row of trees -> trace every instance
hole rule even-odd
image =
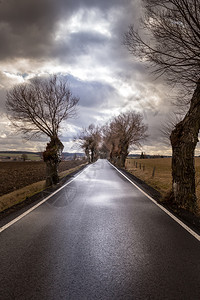
[[[60,129],[63,121],[74,117],[76,112],[76,108],[79,98],[73,96],[66,80],[62,77],[55,75],[48,78],[36,78],[27,83],[16,85],[7,93],[7,99],[6,103],[8,114],[14,126],[22,132],[29,139],[44,134],[50,139],[43,154],[43,158],[46,163],[46,185],[50,186],[59,182],[58,171],[57,171],[61,156],[64,147],[59,138]],[[89,163],[94,162],[99,156],[109,158],[114,163],[121,167],[123,167],[131,146],[139,146],[140,141],[146,137],[147,126],[143,124],[141,115],[133,112],[129,112],[120,115],[114,118],[107,124],[101,128],[92,124],[87,128],[83,129],[81,133],[76,138],[76,140],[84,151],[88,159]]]
[[[139,113],[135,113],[134,110],[126,113],[122,113],[118,116],[113,118],[108,125],[103,126],[103,148],[107,148],[109,152],[109,157],[111,161],[115,164],[120,167],[125,167],[125,161],[128,155],[130,150],[134,147],[141,147],[140,142],[147,137],[146,131],[147,133],[147,125],[144,124],[142,115]]]
[[[143,118],[141,114],[130,111],[126,113],[123,113],[113,118],[105,125],[101,127],[92,124],[87,128],[82,131],[75,139],[79,144],[84,151],[87,157],[89,162],[94,162],[98,157],[110,159],[114,164],[120,167],[125,167],[125,161],[132,147],[139,147],[141,141],[147,137],[147,126],[143,122]]]
[[[95,124],[91,124],[87,127],[89,128],[84,128],[78,135],[78,136],[73,139],[79,144],[79,145],[83,151],[84,151],[89,163],[96,161],[99,156],[99,151],[101,140],[101,132],[99,127],[94,125]]]
[[[171,200],[178,206],[195,211],[197,207],[197,201],[195,189],[195,181],[194,152],[198,141],[198,137],[200,126],[200,7],[199,0],[141,0],[143,7],[140,26],[137,28],[131,25],[128,32],[124,35],[124,43],[132,55],[137,57],[150,68],[154,75],[158,77],[162,76],[171,85],[179,87],[179,93],[177,99],[177,104],[181,106],[187,104],[189,108],[185,116],[182,120],[175,125],[170,135],[170,139],[172,148],[172,176],[173,178]],[[183,94],[190,95],[193,90],[193,95],[185,101]]]
[[[187,102],[189,108],[184,118],[174,126],[170,136],[172,148],[172,189],[171,200],[179,206],[195,211],[197,204],[195,185],[194,153],[198,140],[198,135],[200,127],[200,9],[199,0],[141,0],[144,7],[144,14],[141,20],[141,26],[138,30],[132,24],[124,37],[124,43],[130,52],[148,65],[156,76],[163,76],[170,84],[179,86],[181,91],[177,100],[178,104],[183,105],[183,95],[185,91],[189,94],[194,90],[193,96]],[[47,135],[50,141],[44,153],[44,159],[47,164],[47,175],[50,184],[58,182],[57,169],[63,147],[58,135],[61,122],[73,116],[79,99],[73,96],[66,82],[54,75],[48,80],[34,80],[28,84],[24,84],[13,88],[7,95],[7,109],[12,122],[24,133],[33,136],[42,133]],[[126,114],[121,114],[100,129],[92,124],[80,134],[79,138],[81,145],[90,161],[94,161],[98,157],[98,150],[101,155],[109,155],[111,160],[123,167],[125,157],[133,144],[137,145],[146,135],[146,127],[142,122],[142,117],[138,114],[131,112]]]

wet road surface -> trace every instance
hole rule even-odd
[[[153,203],[120,174],[105,160],[98,160],[97,162],[89,166],[72,182],[40,206],[1,233],[0,240],[0,279],[0,300],[13,299],[70,299],[79,300],[90,299],[163,299],[200,300],[200,243],[191,235]]]

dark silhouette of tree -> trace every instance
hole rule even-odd
[[[93,163],[94,162],[98,159],[99,155],[99,150],[101,139],[101,135],[99,127],[94,125],[95,124],[91,124],[87,127],[89,128],[84,128],[82,132],[75,137],[75,139],[74,139],[84,151],[87,157],[89,163]]]
[[[28,161],[28,155],[25,153],[24,152],[21,156],[22,160],[25,162],[27,159]]]
[[[141,151],[140,159],[145,159],[146,157],[146,155],[142,152]]]
[[[61,158],[61,154],[64,147],[58,136],[61,124],[63,121],[75,116],[75,109],[79,99],[73,96],[66,80],[64,77],[54,75],[47,78],[36,78],[27,83],[17,85],[7,92],[7,99],[6,104],[8,115],[14,126],[25,135],[25,137],[29,139],[42,134],[46,135],[50,140],[43,154],[43,157],[47,167],[47,174],[46,185],[49,186],[58,183],[59,179],[57,171],[57,168]]]
[[[118,142],[117,138],[114,134],[114,128],[112,128],[112,123],[110,122],[102,127],[101,129],[103,142],[102,148],[101,149],[105,152],[103,152],[106,157],[106,158],[110,159],[115,165],[116,161],[118,148],[117,146]]]
[[[101,159],[109,159],[109,154],[110,152],[109,147],[105,142],[104,140],[99,149],[99,155]]]
[[[120,167],[125,167],[125,161],[129,153],[129,151],[132,146],[139,147],[141,141],[147,137],[147,126],[143,123],[143,119],[141,114],[131,111],[126,113],[122,113],[118,116],[112,119],[109,125],[105,126],[103,129],[104,142],[110,150],[110,160],[115,164]]]
[[[124,43],[132,54],[142,59],[142,61],[147,62],[153,72],[157,76],[163,76],[171,84],[178,84],[181,90],[188,90],[195,89],[192,99],[189,102],[190,107],[182,121],[177,124],[171,133],[170,137],[173,155],[172,158],[172,175],[173,179],[172,186],[172,199],[177,206],[195,211],[196,207],[195,179],[194,156],[194,152],[198,139],[198,134],[200,127],[200,9],[199,0],[143,0],[144,10],[145,11],[142,22],[141,31],[137,31],[132,24],[124,37]],[[180,104],[182,101],[182,95],[177,100]]]

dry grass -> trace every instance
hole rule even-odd
[[[171,158],[158,158],[154,159],[127,159],[126,162],[126,169],[137,177],[144,181],[151,186],[160,192],[163,197],[170,191],[171,187],[172,180],[171,169]],[[200,159],[198,156],[196,159],[195,157],[196,180],[197,193],[198,203],[199,209],[200,207]],[[153,177],[153,170],[155,170],[154,175]]]
[[[1,212],[8,208],[12,207],[12,206],[22,202],[27,198],[32,196],[40,192],[45,189],[45,180],[44,180],[37,182],[12,192],[4,195],[0,197],[0,212]],[[62,178],[66,176],[75,171],[79,170],[84,164],[78,166],[73,168],[59,173],[59,177]]]
[[[27,198],[32,196],[37,193],[45,189],[45,181],[39,181],[41,182],[34,183],[18,190],[12,192],[4,195],[0,197],[0,212],[1,212],[8,208],[12,207],[12,206],[22,202]]]

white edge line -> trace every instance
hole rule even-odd
[[[156,205],[167,214],[173,219],[187,231],[192,235],[199,241],[200,241],[200,235],[199,235],[190,228],[175,216],[166,209],[150,196],[140,188],[125,175],[112,164],[108,161],[109,164],[114,168],[123,176],[133,185],[147,197]]]
[[[60,191],[61,190],[68,185],[83,173],[86,169],[87,168],[89,167],[89,164],[86,168],[75,177],[71,180],[62,186],[54,192],[48,196],[40,202],[22,214],[5,225],[1,227],[0,228],[0,233],[2,232],[9,227],[24,217],[30,213],[45,202],[50,198]]]

